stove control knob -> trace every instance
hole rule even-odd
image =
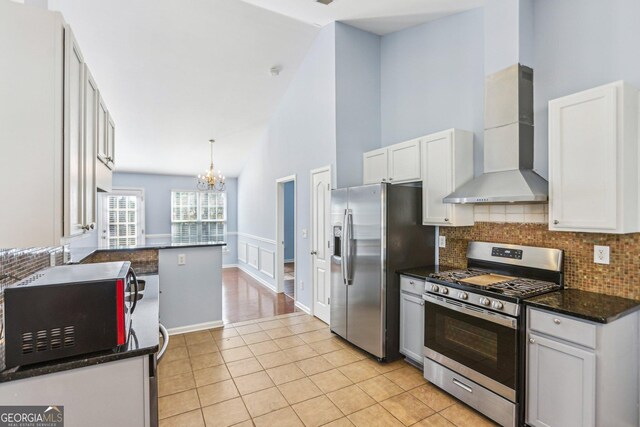
[[[491,303],[491,302],[488,298],[484,297],[482,297],[479,299],[479,303],[485,306],[489,306]]]
[[[447,293],[448,295],[448,290],[449,292],[448,288],[444,287],[440,290],[441,293],[446,295]]]
[[[463,300],[467,300],[468,298],[468,294],[465,292],[459,292],[458,294],[458,298]]]
[[[493,301],[492,306],[495,309],[499,310],[503,308],[503,304],[501,302],[497,301]]]
[[[439,286],[434,284],[433,286],[432,284],[431,291],[434,292],[438,292],[439,288]]]

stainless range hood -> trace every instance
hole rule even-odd
[[[533,170],[533,147],[534,143],[533,120],[533,69],[516,64],[485,78],[485,96],[484,167],[485,173],[467,183],[443,199],[444,203],[497,203],[520,202],[545,202],[548,198],[548,182]]]

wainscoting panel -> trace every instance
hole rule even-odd
[[[264,274],[272,278],[276,275],[274,273],[275,263],[275,254],[273,251],[267,250],[263,248],[260,248],[260,271]]]
[[[248,265],[254,268],[255,269],[259,269],[259,247],[251,244],[247,244],[247,259]]]
[[[247,263],[247,243],[243,241],[239,241],[238,244],[238,260],[244,263]]]

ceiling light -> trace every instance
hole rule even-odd
[[[213,159],[213,144],[216,140],[212,139],[210,141],[209,139],[210,147],[211,160],[209,169],[205,171],[205,175],[198,175],[197,188],[202,191],[212,191],[221,192],[225,191],[226,185],[225,178],[219,169],[217,177],[215,174]]]
[[[270,75],[273,77],[275,77],[279,75],[281,70],[282,69],[278,66],[275,66],[270,69]]]

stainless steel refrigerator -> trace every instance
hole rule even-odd
[[[331,260],[331,302],[330,327],[333,332],[380,359],[391,361],[399,357],[399,315],[400,295],[398,269],[435,264],[435,227],[422,225],[422,188],[382,183],[377,184],[333,190],[331,202],[331,216],[333,235],[333,254]]]

